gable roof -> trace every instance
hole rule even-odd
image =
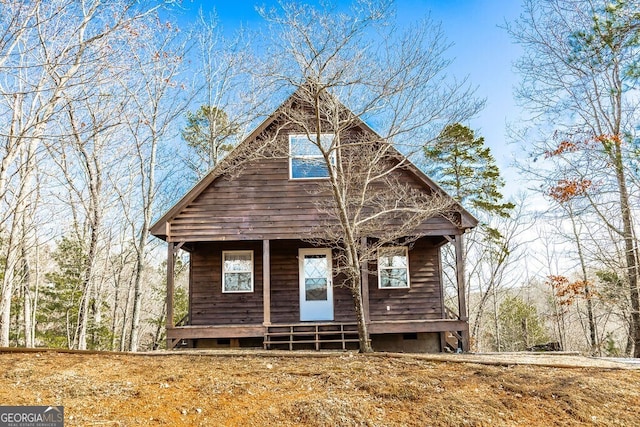
[[[229,153],[223,160],[198,182],[171,208],[150,227],[150,233],[155,236],[166,240],[170,222],[188,206],[222,175],[235,158],[242,155],[242,149],[261,135],[280,116],[283,109],[291,103],[302,88],[300,88],[291,95]],[[451,197],[444,190],[394,147],[391,147],[395,156],[418,181],[432,191]],[[463,231],[477,226],[478,220],[455,200],[456,211],[460,214],[460,224],[455,226]],[[363,121],[357,118],[357,125],[365,131],[382,139],[378,134]],[[347,108],[340,104],[346,111],[351,112]]]

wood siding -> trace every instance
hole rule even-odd
[[[409,253],[410,289],[379,289],[377,273],[369,276],[370,317],[371,321],[429,320],[443,319],[441,275],[439,264],[440,250],[433,240],[423,239],[417,241]],[[371,265],[371,269],[375,271],[376,267]]]
[[[259,242],[230,242],[202,243],[195,245],[191,255],[191,279],[190,294],[191,298],[190,315],[190,325],[228,325],[263,324],[262,285],[262,241]],[[222,293],[222,250],[254,250],[254,292],[248,293]]]
[[[316,204],[318,198],[311,197],[311,192],[318,187],[313,182],[288,180],[288,160],[271,158],[262,160],[249,168],[238,177],[232,180],[222,177],[217,180],[170,222],[170,239],[176,241],[259,240],[289,239],[307,236],[317,228],[321,219]]]
[[[285,154],[279,157],[269,156],[248,162],[237,175],[231,178],[223,176],[217,178],[168,222],[166,240],[176,242],[221,241],[230,240],[254,240],[299,239],[322,235],[331,219],[319,207],[326,209],[334,203],[325,180],[294,180],[289,178],[289,161]],[[415,230],[413,234],[427,236],[460,234],[461,230],[450,221],[442,217],[436,217],[427,221]],[[396,173],[399,182],[419,191],[431,192],[413,173],[399,168]],[[288,148],[288,133],[282,130],[278,142]],[[287,149],[278,148],[286,154]],[[385,226],[394,226],[392,221]]]
[[[195,245],[191,254],[190,325],[248,325],[263,324],[262,241],[238,241],[234,242],[202,243]],[[410,289],[379,289],[377,275],[371,274],[369,278],[370,314],[371,321],[400,320],[430,320],[443,318],[439,262],[439,250],[436,239],[420,239],[409,252]],[[271,241],[271,323],[300,323],[298,253],[298,248],[312,247],[304,242],[293,240]],[[223,250],[248,250],[254,250],[254,293],[222,293],[221,271]],[[334,277],[334,322],[354,322],[355,318],[352,297],[348,289],[340,285],[341,277]]]
[[[262,242],[240,242],[201,243],[196,245],[191,255],[190,325],[222,325],[259,324],[263,323],[262,286]],[[276,323],[300,323],[299,299],[298,248],[311,246],[301,241],[271,241],[271,322]],[[221,256],[223,250],[247,250],[254,250],[254,293],[223,293],[221,275],[222,261]],[[334,321],[354,321],[354,312],[352,299],[348,290],[337,285],[334,289]]]
[[[299,287],[298,262],[298,250],[300,243],[289,241],[271,241],[271,319],[272,323],[296,323],[300,321]]]
[[[295,323],[300,322],[299,266],[298,259],[298,249],[312,246],[299,241],[272,241],[271,246],[271,323]],[[334,286],[333,292],[334,304],[334,321],[347,322],[353,322],[355,317],[352,299],[349,291],[345,287]],[[334,279],[335,286],[339,283],[339,279]]]

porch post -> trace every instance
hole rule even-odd
[[[447,319],[448,317],[445,301],[444,278],[444,272],[442,262],[442,251],[440,245],[437,248],[437,256],[439,276],[440,290],[440,299],[441,319]],[[441,352],[445,352],[447,347],[447,343],[446,339],[448,332],[446,331],[439,331],[440,342],[440,346]],[[450,244],[453,240],[448,236],[444,236]]]
[[[263,323],[266,327],[271,324],[271,310],[270,287],[270,240],[263,240],[263,261],[262,265],[263,273],[263,310],[264,318]]]
[[[468,322],[467,308],[466,303],[466,292],[465,277],[463,253],[463,235],[462,234],[455,236],[454,242],[455,246],[456,258],[457,286],[458,284],[458,298],[459,318],[461,321]],[[461,331],[462,341],[462,351],[469,351],[469,327],[467,322],[465,329]]]
[[[370,323],[369,295],[369,277],[368,264],[366,261],[361,264],[361,279],[363,306],[365,322],[366,324]],[[361,241],[362,247],[366,249],[367,245],[367,237],[362,237]]]
[[[166,292],[166,328],[172,328],[175,326],[173,318],[174,318],[174,258],[175,252],[174,248],[175,246],[173,242],[168,242],[167,259],[167,270],[166,283],[167,287]]]

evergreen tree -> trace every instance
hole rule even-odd
[[[75,328],[78,317],[78,310],[82,295],[83,269],[86,264],[86,254],[79,242],[63,237],[52,256],[57,266],[57,271],[47,273],[45,277],[48,283],[41,291],[41,297],[40,308],[37,316],[41,339],[44,345],[48,347],[72,348],[75,335]]]
[[[437,139],[431,144],[425,145],[424,154],[427,161],[426,172],[458,201],[473,211],[499,215],[505,217],[509,217],[509,211],[514,207],[513,203],[503,203],[500,188],[505,186],[489,147],[485,146],[483,137],[476,137],[473,130],[459,123],[446,126]]]
[[[163,261],[160,265],[157,272],[160,277],[164,279],[152,287],[151,297],[158,303],[155,305],[161,307],[160,311],[156,314],[152,316],[149,322],[154,329],[153,334],[153,340],[150,344],[152,350],[166,348],[166,292],[167,288],[166,277],[167,262]],[[188,287],[178,285],[174,288],[173,301],[173,307],[174,309],[173,322],[175,326],[189,313],[189,300]],[[188,263],[183,260],[180,256],[175,257],[174,276],[177,285],[179,276],[188,272]]]
[[[540,318],[535,307],[527,303],[517,296],[508,296],[500,305],[498,313],[498,324],[500,329],[499,333],[500,339],[497,343],[497,351],[523,351],[532,346],[544,343],[548,341],[548,335],[543,322]]]
[[[63,237],[52,256],[57,266],[56,270],[45,275],[47,286],[42,287],[37,320],[40,340],[46,347],[67,348],[73,348],[77,345],[78,321],[79,311],[84,289],[84,279],[87,257],[85,249],[80,241]],[[94,318],[89,318],[87,349],[100,349],[107,348],[109,329],[105,322],[97,323]],[[97,304],[96,299],[91,299],[89,304]]]
[[[462,249],[462,256],[466,263],[474,265],[472,272],[465,280],[468,284],[467,300],[471,302],[471,293],[477,294],[478,303],[469,307],[471,335],[478,341],[483,325],[486,307],[490,298],[501,284],[501,277],[514,244],[513,239],[514,228],[508,225],[510,213],[516,206],[510,202],[503,202],[503,197],[500,191],[504,184],[489,148],[485,146],[483,137],[477,137],[472,129],[459,123],[446,126],[433,142],[424,146],[424,155],[426,159],[426,173],[435,180],[452,196],[481,219],[479,226],[467,234],[466,243]],[[455,269],[454,254],[449,250],[444,251],[444,261],[449,269]]]
[[[239,133],[239,128],[237,124],[229,120],[228,116],[223,110],[214,106],[202,105],[195,113],[191,112],[187,112],[187,123],[182,132],[182,137],[193,150],[196,156],[196,159],[187,159],[188,166],[200,177],[207,173],[207,171],[216,166],[219,162],[233,147],[233,137]]]

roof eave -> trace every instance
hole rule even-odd
[[[166,240],[168,235],[165,231],[168,227],[168,223],[183,209],[190,203],[216,179],[221,175],[220,171],[223,164],[222,162],[212,169],[202,178],[176,203],[159,219],[149,228],[150,233],[156,237]],[[282,107],[288,102],[291,97],[289,97],[271,114],[233,149],[226,157],[230,157],[239,147],[256,138],[274,121]]]

